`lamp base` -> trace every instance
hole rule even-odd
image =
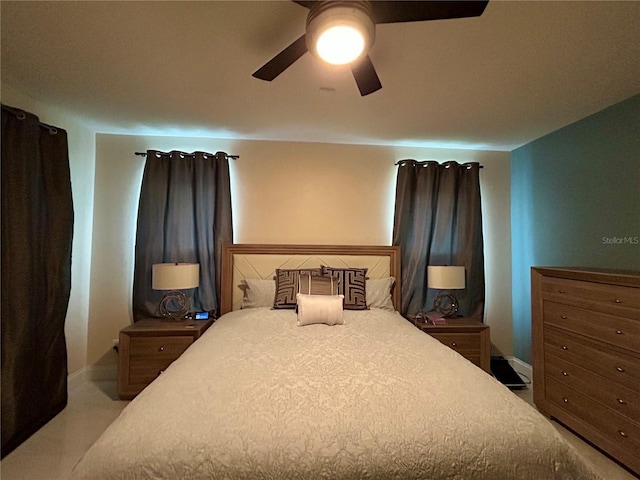
[[[176,291],[170,291],[164,295],[159,305],[159,311],[162,316],[174,320],[184,320],[189,312],[189,301],[183,292],[175,290]]]
[[[455,314],[458,310],[458,303],[457,299],[453,293],[449,294],[443,294],[441,291],[436,297],[434,301],[434,310],[438,311],[444,315],[445,317],[449,317]]]

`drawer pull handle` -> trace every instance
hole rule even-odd
[[[628,403],[625,400],[618,398],[617,401],[620,405],[625,405]]]
[[[453,342],[451,343],[452,347],[456,347],[457,345],[457,343],[455,342]]]
[[[618,432],[621,437],[627,438],[628,436],[625,431],[619,430]]]
[[[620,304],[624,302],[623,301],[619,299],[616,299],[615,302],[616,304]]]
[[[563,349],[561,350],[566,350],[564,351],[568,350],[568,347],[563,345],[561,348]]]
[[[564,319],[562,320],[569,318],[565,315],[561,315],[561,319]]]
[[[616,334],[618,335],[622,335],[624,333],[620,330],[616,330]]]
[[[157,351],[159,352],[163,352],[164,350],[164,346],[160,346]]]
[[[565,397],[563,397],[563,401],[566,405],[567,404],[569,403],[569,399]]]
[[[570,376],[569,375],[566,371],[562,371],[562,375],[566,377]]]
[[[621,373],[625,372],[625,369],[621,367],[616,367],[616,370]]]
[[[561,294],[565,294],[566,292],[567,291],[561,289],[557,291]]]

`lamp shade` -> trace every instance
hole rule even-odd
[[[157,290],[178,290],[199,287],[199,263],[161,263],[152,265],[152,289]]]
[[[465,267],[461,266],[428,266],[428,288],[447,290],[458,289],[465,289]]]

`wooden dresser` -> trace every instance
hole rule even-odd
[[[143,319],[121,330],[119,337],[118,370],[118,394],[123,399],[132,399],[156,378],[194,342],[198,339],[213,322],[213,320],[192,320],[172,321],[161,319]]]
[[[606,452],[636,473],[640,475],[640,273],[571,268],[551,268],[533,267],[532,272],[532,322],[534,401],[540,411],[564,424]]]

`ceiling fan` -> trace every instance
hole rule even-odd
[[[364,96],[379,90],[382,86],[368,53],[375,39],[375,24],[394,23],[459,18],[481,16],[489,1],[388,1],[376,0],[372,1],[292,0],[296,3],[310,9],[306,22],[306,32],[255,72],[252,76],[267,81],[272,81],[308,51],[324,60],[334,64],[349,64],[360,93]],[[341,58],[335,59],[325,58],[332,45]],[[330,33],[340,33],[344,35],[335,40],[328,39]],[[353,40],[355,47],[351,48]]]

